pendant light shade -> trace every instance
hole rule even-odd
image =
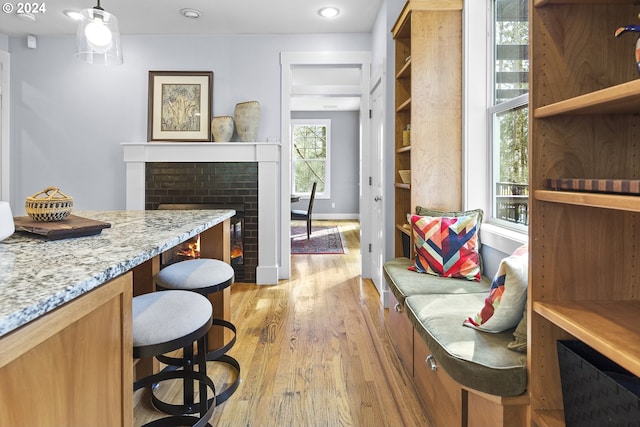
[[[98,0],[98,5],[91,9],[85,9],[80,12],[81,17],[79,21],[77,32],[77,45],[75,56],[79,59],[90,64],[113,65],[119,65],[123,63],[123,59],[118,22],[116,17],[100,7],[100,0]]]

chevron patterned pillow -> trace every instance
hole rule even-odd
[[[431,274],[445,277],[458,278],[476,281],[481,281],[480,259],[478,249],[478,236],[479,222],[477,213],[463,216],[451,217],[437,217],[413,215],[411,219],[416,256],[414,265],[411,269],[418,272]]]

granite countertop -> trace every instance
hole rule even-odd
[[[152,210],[148,211],[96,211],[72,212],[76,216],[109,222],[112,227],[104,229],[99,235],[50,241],[26,232],[17,232],[7,239],[0,242],[0,337],[36,318],[126,272],[168,249],[177,245],[233,216],[234,210],[187,210],[174,211]]]

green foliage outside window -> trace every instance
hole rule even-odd
[[[528,225],[528,106],[526,96],[529,91],[529,66],[528,47],[529,43],[528,22],[528,0],[494,0],[494,105],[491,109],[493,117],[493,139],[494,161],[493,168],[494,214],[495,218],[518,224]]]
[[[499,123],[500,133],[500,150],[499,181],[520,184],[528,184],[528,106],[518,108],[514,109],[496,115]]]
[[[316,193],[322,193],[325,189],[326,166],[327,156],[327,127],[322,125],[295,125],[293,128],[293,151],[294,177],[293,193],[300,194],[310,193],[314,182],[318,182]]]

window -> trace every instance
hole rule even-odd
[[[488,110],[491,139],[491,169],[492,219],[503,225],[523,229],[527,226],[529,221],[528,210],[528,84],[529,77],[528,37],[528,0],[491,0],[493,4],[493,59],[491,76],[492,102]]]
[[[330,120],[292,120],[292,193],[297,194],[310,194],[313,183],[317,181],[316,198],[329,198],[329,176],[330,169],[329,165],[330,137],[331,133]]]

